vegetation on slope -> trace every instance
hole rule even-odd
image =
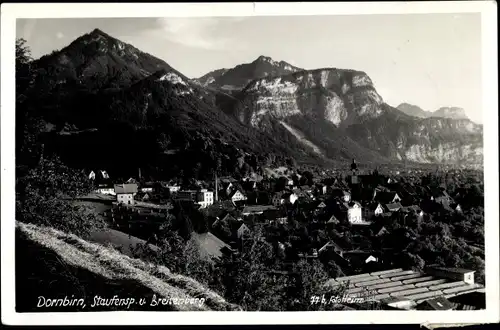
[[[226,302],[224,298],[189,277],[173,273],[166,267],[149,263],[128,257],[108,247],[90,243],[76,236],[59,231],[52,228],[17,222],[16,270],[19,270],[17,288],[23,288],[23,296],[18,295],[17,312],[34,310],[40,296],[55,298],[71,297],[86,298],[86,308],[80,310],[92,311],[107,310],[127,310],[123,307],[116,308],[100,306],[96,308],[91,307],[95,296],[110,298],[117,294],[121,298],[135,298],[136,303],[130,306],[129,310],[187,310],[192,311],[201,310],[235,310],[239,307]],[[203,300],[203,303],[151,306],[153,295],[164,298],[191,299]],[[147,302],[143,307],[138,304],[140,298],[145,298]],[[70,311],[73,309],[65,307],[59,310]],[[26,263],[30,264],[29,268],[22,265]],[[47,307],[46,311],[54,311]]]

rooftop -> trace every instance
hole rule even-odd
[[[137,184],[133,183],[128,183],[130,184],[116,184],[114,185],[115,193],[118,194],[126,194],[137,193],[138,189],[138,188]]]
[[[347,293],[357,296],[370,296],[375,300],[386,304],[397,299],[409,300],[419,304],[429,299],[442,296],[448,299],[459,295],[477,291],[485,288],[479,284],[469,284],[464,282],[418,272],[411,270],[404,270],[399,268],[390,270],[347,276],[329,280],[325,285],[331,287],[341,286],[348,284]]]

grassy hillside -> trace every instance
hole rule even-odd
[[[116,295],[120,298],[135,298],[136,303],[130,306],[129,310],[153,310],[174,311],[235,310],[239,307],[227,302],[220,296],[189,277],[171,273],[168,268],[152,264],[123,255],[112,248],[88,242],[74,235],[67,234],[49,227],[44,227],[16,222],[16,312],[53,312],[127,310],[125,307],[92,307],[95,295],[108,299]],[[40,295],[49,298],[85,298],[85,309],[79,306],[69,307],[56,307],[36,308]],[[190,299],[195,298],[204,299],[204,304],[187,304],[150,306],[153,296],[165,298]],[[138,302],[140,298],[146,298],[145,306],[139,306]]]

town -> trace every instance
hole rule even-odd
[[[313,172],[282,168],[265,168],[260,175],[254,173],[238,180],[228,176],[219,177],[215,174],[212,180],[191,180],[187,182],[146,182],[139,177],[116,183],[105,170],[92,170],[87,177],[94,183],[95,190],[90,200],[105,200],[109,206],[103,213],[112,229],[124,233],[156,251],[160,248],[159,234],[167,223],[181,218],[181,228],[189,221],[187,238],[194,238],[202,252],[214,264],[238,260],[250,236],[259,235],[273,246],[276,258],[281,260],[280,269],[270,270],[274,277],[293,274],[293,265],[301,260],[321,262],[327,270],[329,279],[324,285],[334,287],[349,281],[348,294],[366,294],[365,285],[386,308],[393,306],[439,306],[428,302],[432,297],[442,302],[448,297],[447,306],[453,306],[453,300],[466,301],[470,295],[484,294],[484,238],[482,212],[482,177],[478,171],[463,169],[440,171],[411,170],[407,169],[386,171],[359,169],[354,159],[348,169]],[[457,278],[457,273],[472,280],[451,281]],[[436,291],[430,290],[425,284],[435,287]]]

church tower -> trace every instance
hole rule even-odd
[[[351,169],[351,179],[350,181],[351,185],[357,185],[359,182],[357,174],[358,170],[357,165],[354,159],[352,160]]]

